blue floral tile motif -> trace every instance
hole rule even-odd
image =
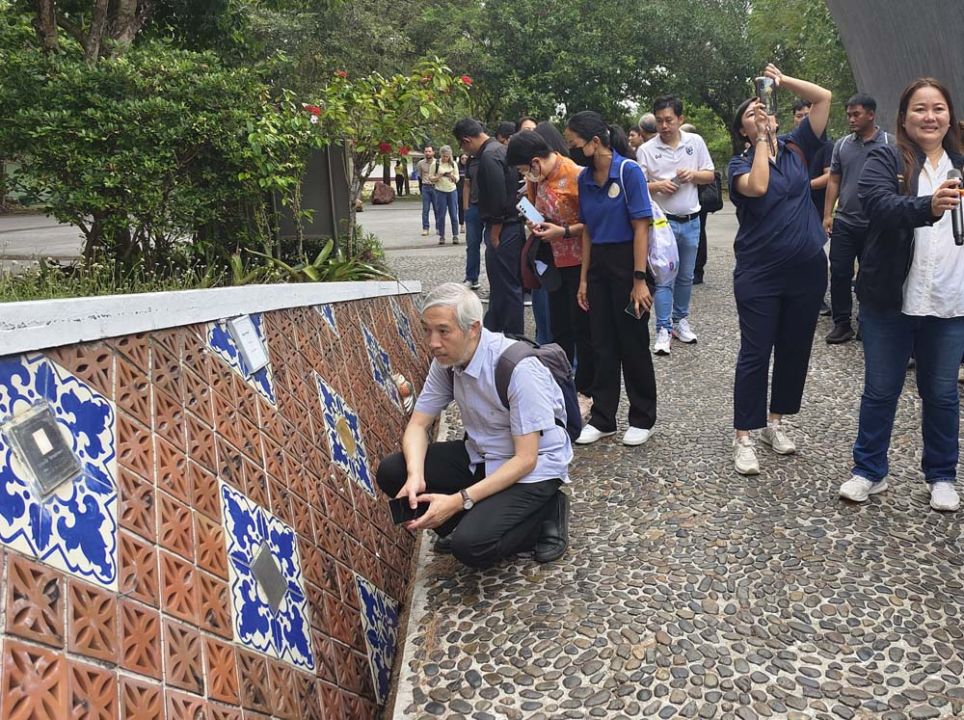
[[[409,318],[401,309],[394,298],[391,298],[391,304],[399,335],[414,356],[418,358],[419,354]]]
[[[230,334],[226,322],[219,321],[209,324],[207,340],[209,347],[263,397],[269,404],[276,405],[276,400],[271,363],[250,375],[243,358]],[[253,312],[250,316],[258,335],[267,349],[267,343],[263,327],[262,314]]]
[[[392,669],[397,646],[397,640],[399,621],[399,604],[356,572],[355,576],[361,609],[361,617],[378,704],[384,704],[389,694]]]
[[[295,531],[223,481],[219,485],[229,564],[229,577],[235,640],[250,649],[261,652],[307,670],[314,670],[315,664],[311,646],[307,604]],[[251,567],[263,543],[268,543],[272,554],[288,584],[288,589],[276,613],[271,609],[267,597],[256,581]]]
[[[111,401],[40,354],[0,357],[0,423],[38,403],[46,401],[61,428],[66,429],[68,443],[81,464],[82,474],[73,481],[64,483],[42,501],[38,495],[27,471],[5,437],[0,432],[0,543],[35,557],[59,569],[112,590],[117,590],[117,508],[115,410]]]
[[[315,310],[321,315],[335,335],[339,335],[336,318],[333,305],[329,304],[314,305]]]
[[[328,442],[333,460],[347,475],[371,495],[375,496],[374,483],[369,471],[366,452],[361,432],[360,421],[357,414],[351,409],[340,395],[336,392],[316,373],[315,378],[318,389]]]
[[[363,324],[362,329],[373,378],[376,384],[381,387],[388,397],[396,406],[401,407],[401,399],[396,385],[392,378],[392,373],[390,357],[387,352],[383,349],[372,332]]]

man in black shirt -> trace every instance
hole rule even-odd
[[[478,159],[478,164],[474,169],[472,183],[478,190],[478,205],[480,218],[483,224],[483,238],[485,245],[485,260],[490,289],[489,302],[483,325],[489,331],[523,334],[523,295],[521,283],[521,252],[524,241],[524,231],[516,206],[516,196],[520,180],[517,170],[506,163],[506,147],[485,133],[481,123],[471,118],[464,118],[456,124],[453,132],[463,151]]]

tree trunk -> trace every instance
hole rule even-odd
[[[110,50],[111,55],[121,55],[125,49],[130,46],[138,32],[142,29],[153,12],[157,0],[115,0],[113,5],[114,9],[112,25],[110,35],[115,44]]]
[[[34,25],[44,50],[50,52],[58,50],[59,45],[58,40],[58,33],[57,20],[54,0],[36,0],[35,4],[36,8],[36,15],[34,19]]]
[[[292,212],[295,220],[295,224],[298,259],[304,258],[305,254],[304,247],[304,232],[302,212],[302,182],[299,180],[295,185],[292,191],[291,204],[292,202]]]
[[[89,29],[86,42],[84,47],[85,51],[85,58],[88,64],[93,64],[98,60],[101,54],[102,42],[107,26],[109,0],[95,0]]]

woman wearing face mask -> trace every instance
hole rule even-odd
[[[593,405],[589,421],[576,443],[588,444],[615,433],[621,370],[629,402],[629,426],[622,440],[625,445],[641,445],[650,438],[656,419],[656,381],[649,347],[648,314],[652,304],[652,295],[647,283],[648,236],[652,212],[649,194],[642,170],[635,162],[626,159],[630,152],[626,138],[619,128],[608,126],[597,112],[585,111],[576,114],[568,121],[565,136],[573,155],[581,154],[591,162],[578,178],[580,219],[583,223],[580,283],[577,296],[580,307],[589,313],[590,333],[594,362]]]
[[[448,211],[452,233],[452,244],[459,244],[459,233],[458,198],[457,185],[460,177],[458,167],[453,158],[451,146],[445,145],[440,148],[440,158],[432,167],[432,172],[429,177],[435,188],[435,206],[436,224],[439,234],[439,245],[445,245],[445,216]]]
[[[507,163],[515,166],[526,179],[526,195],[547,221],[539,225],[530,225],[531,232],[550,246],[554,265],[558,272],[559,286],[549,291],[550,326],[552,330],[552,341],[560,345],[576,368],[575,384],[580,396],[580,404],[584,411],[588,411],[593,375],[592,353],[589,341],[589,322],[587,313],[577,304],[577,293],[580,281],[583,226],[579,219],[578,176],[583,169],[569,158],[562,135],[548,123],[542,123],[533,131],[522,131],[512,136],[507,147]]]
[[[740,323],[741,344],[735,373],[734,396],[734,462],[736,471],[747,476],[761,472],[750,431],[762,427],[760,439],[780,455],[792,454],[797,448],[780,425],[783,415],[799,412],[815,328],[827,282],[827,261],[823,248],[826,238],[817,212],[811,200],[808,162],[820,148],[830,109],[831,93],[817,85],[783,75],[775,66],[769,64],[764,73],[778,86],[812,104],[810,116],[789,134],[775,139],[775,117],[768,117],[759,98],[751,98],[740,105],[731,127],[734,155],[729,164],[730,197],[736,207],[739,227],[735,240],[734,291]],[[772,385],[767,388],[771,355],[773,359]],[[768,388],[770,393],[769,414],[767,406]]]
[[[851,478],[840,486],[840,496],[859,503],[887,488],[888,452],[897,404],[904,382],[908,359],[914,352],[918,392],[922,401],[923,469],[933,510],[956,511],[961,503],[954,486],[959,456],[959,397],[956,379],[964,345],[964,248],[955,245],[951,213],[961,202],[957,180],[947,180],[947,173],[964,165],[952,100],[946,88],[936,80],[922,77],[909,85],[900,96],[897,123],[897,146],[885,145],[871,151],[859,178],[858,197],[870,222],[861,261],[857,284],[865,361],[865,381]]]

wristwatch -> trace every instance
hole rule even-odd
[[[646,280],[646,271],[634,270],[633,274],[634,280]]]
[[[463,503],[463,510],[467,511],[471,510],[474,506],[475,502],[470,497],[465,489],[461,489],[460,493]]]

